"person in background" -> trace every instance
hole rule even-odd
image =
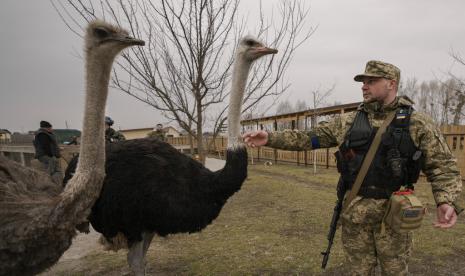
[[[68,142],[68,145],[78,145],[77,137],[78,138],[77,136],[73,136],[70,142]]]
[[[124,135],[118,131],[114,130],[111,126],[115,123],[114,122],[110,117],[106,116],[105,119],[105,128],[106,126],[105,135],[105,139],[107,143],[112,143],[126,140]]]
[[[59,163],[59,159],[61,156],[60,149],[58,145],[56,137],[53,131],[52,125],[46,121],[40,121],[40,127],[37,131],[34,138],[33,143],[35,150],[35,157],[43,164],[43,168],[50,174],[55,182],[60,184],[62,182],[63,176],[61,168]]]
[[[147,136],[147,137],[152,138],[156,138],[160,140],[161,141],[166,141],[165,133],[163,129],[163,125],[160,123],[159,122],[156,126],[155,130],[151,131]]]

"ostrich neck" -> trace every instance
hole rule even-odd
[[[229,111],[228,118],[228,148],[234,148],[238,146],[242,145],[240,137],[240,119],[242,103],[244,95],[251,63],[244,60],[238,57],[234,65],[232,81],[232,87],[230,95]]]
[[[108,87],[113,59],[103,59],[96,56],[92,53],[88,53],[86,61],[86,98],[83,122],[83,129],[81,138],[81,142],[79,168],[84,171],[87,171],[97,167],[103,169],[105,160],[104,151],[105,144],[104,135],[104,127],[105,105],[108,93]]]
[[[108,88],[113,58],[105,55],[98,55],[89,51],[86,56],[86,92],[84,113],[79,162],[76,172],[63,193],[56,214],[67,214],[77,216],[82,215],[87,216],[84,212],[89,211],[100,191],[104,176],[105,168],[105,152],[104,125],[105,105],[108,92]]]

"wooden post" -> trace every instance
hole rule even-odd
[[[328,170],[329,166],[329,150],[327,147],[326,152],[326,167]]]
[[[20,152],[20,160],[21,162],[20,163],[24,166],[26,166],[25,157],[24,156],[24,152]]]
[[[304,152],[304,163],[306,167],[308,164],[308,152],[306,149]]]

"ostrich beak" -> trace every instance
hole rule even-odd
[[[136,45],[143,46],[145,45],[145,41],[143,40],[138,39],[128,36],[125,37],[121,40],[129,45]]]
[[[263,46],[261,47],[257,47],[254,52],[260,56],[262,56],[270,54],[274,54],[278,53],[278,50],[276,49],[271,48]]]

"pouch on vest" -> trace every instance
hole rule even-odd
[[[395,192],[391,195],[388,203],[388,207],[383,220],[381,231],[383,235],[385,231],[385,224],[387,224],[394,232],[402,234],[420,228],[425,213],[425,209],[422,204],[420,200],[414,195],[413,190],[408,189]]]

